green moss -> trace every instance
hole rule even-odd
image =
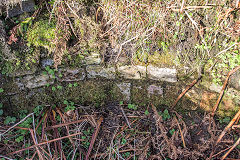
[[[162,67],[171,67],[175,65],[174,61],[176,58],[177,57],[173,54],[168,52],[160,54],[158,52],[154,52],[154,54],[149,56],[149,63]]]
[[[43,47],[49,50],[50,52],[55,47],[53,41],[55,39],[56,33],[56,23],[52,20],[49,24],[49,20],[40,20],[36,22],[35,22],[33,26],[27,30],[26,37],[27,42],[28,40],[28,46],[30,46],[32,45],[36,47]]]

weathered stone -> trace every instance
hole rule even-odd
[[[25,88],[24,84],[22,83],[20,78],[16,78],[16,84],[20,90],[24,90]]]
[[[230,86],[238,90],[239,92],[240,90],[240,71],[239,70],[237,71],[230,77],[230,81],[229,82]]]
[[[97,77],[110,79],[114,79],[115,77],[115,68],[113,67],[105,68],[101,66],[97,65],[90,65],[86,67],[87,75],[88,78],[97,78]]]
[[[41,66],[44,68],[48,66],[53,66],[54,62],[52,59],[43,59],[41,62]]]
[[[48,75],[41,74],[39,75],[30,75],[23,77],[23,80],[22,81],[25,87],[30,89],[35,88],[42,87],[48,84],[52,84],[54,83],[54,79],[53,79]]]
[[[11,17],[17,16],[24,13],[25,12],[31,12],[35,11],[35,4],[34,0],[24,0],[15,6],[11,8],[11,6],[8,10],[8,16]]]
[[[131,91],[130,93],[131,89],[130,90],[131,86],[131,83],[121,83],[117,84],[117,85],[120,90],[122,94],[124,99],[122,100],[129,101],[131,96]]]
[[[153,85],[149,85],[147,89],[148,93],[149,98],[150,96],[155,94],[158,95],[163,95],[163,88],[160,86],[152,84]]]
[[[9,74],[9,77],[19,77],[27,75],[31,75],[35,73],[37,70],[37,66],[32,66],[30,70],[22,69],[21,68],[16,70],[17,71],[13,71],[13,72]]]
[[[71,82],[84,80],[84,79],[86,76],[85,72],[83,68],[79,68],[71,69],[70,68],[66,69],[60,70],[60,74],[58,76],[58,80],[62,82]],[[62,76],[59,76],[60,75]]]
[[[165,81],[170,82],[177,82],[177,73],[176,69],[168,68],[161,68],[150,65],[148,67],[147,65],[147,70],[148,78],[155,80]]]
[[[92,54],[86,57],[85,58],[84,60],[85,64],[90,65],[92,65],[97,64],[97,65],[101,63],[101,61],[100,54],[98,53],[90,53]]]
[[[122,66],[118,67],[118,71],[120,72],[121,76],[122,76],[127,79],[142,79],[146,77],[146,67],[144,66],[137,65],[135,66]]]
[[[211,85],[209,87],[210,90],[216,92],[220,93],[222,88],[223,87],[214,83],[211,83]],[[207,85],[207,87],[208,87],[208,86]]]
[[[6,34],[5,28],[2,20],[0,20],[0,53],[4,59],[5,59],[10,61],[16,59],[14,52],[12,52],[6,40],[7,35]]]

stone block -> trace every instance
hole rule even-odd
[[[116,84],[120,90],[121,93],[123,97],[123,100],[128,101],[130,101],[131,95],[131,83],[127,83],[123,82],[125,83],[118,83]]]
[[[22,81],[25,87],[30,89],[46,86],[48,84],[52,84],[54,83],[54,79],[53,79],[48,75],[41,74],[39,75],[30,75],[23,77]]]
[[[72,82],[84,80],[86,76],[86,74],[83,68],[78,68],[72,69],[68,68],[66,69],[60,70],[59,73],[58,77],[58,81],[63,82]],[[62,76],[59,76],[60,75]]]
[[[149,79],[164,81],[169,82],[177,82],[177,70],[172,68],[161,68],[150,65],[148,66],[147,67],[147,74]]]
[[[118,69],[119,73],[120,71],[121,76],[125,78],[126,79],[141,79],[146,78],[146,67],[144,66],[137,65],[135,66],[119,66]]]
[[[35,4],[34,0],[22,0],[22,2],[21,2],[15,6],[9,8],[8,11],[8,16],[11,17],[17,16],[24,13],[25,12],[31,12],[35,11]]]
[[[111,79],[115,79],[115,68],[113,67],[105,68],[101,66],[97,65],[90,65],[86,67],[87,75],[88,78],[102,78]]]

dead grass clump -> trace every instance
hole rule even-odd
[[[120,105],[113,103],[99,109],[94,108],[90,106],[85,107],[77,104],[74,105],[75,109],[71,108],[70,102],[66,102],[62,107],[55,107],[45,106],[45,108],[27,116],[11,127],[1,123],[1,147],[0,151],[7,154],[0,155],[4,157],[31,159],[56,159],[58,158],[69,159],[132,159],[137,158],[142,160],[147,159],[206,159],[210,156],[212,149],[215,151],[211,158],[218,159],[224,155],[234,142],[234,138],[233,134],[226,134],[216,148],[213,148],[216,141],[217,136],[221,134],[221,124],[217,124],[213,129],[209,124],[209,116],[195,113],[189,113],[189,115],[180,115],[175,112],[158,111],[153,105],[152,109],[148,108],[147,111],[142,109],[134,110],[127,108],[127,105]],[[239,149],[235,147],[228,156],[234,158],[238,156]]]
[[[157,47],[156,39],[161,38],[164,31],[165,18],[166,18],[167,11],[165,8],[165,3],[160,1],[153,2],[149,1],[136,1],[132,0],[128,1],[125,0],[117,1],[102,0],[100,4],[102,10],[104,14],[103,18],[104,34],[101,36],[108,36],[110,44],[112,48],[116,54],[113,55],[113,59],[116,63],[119,57],[123,54],[127,55],[133,58],[136,58],[135,51],[141,50],[138,56],[139,59],[144,59],[144,52],[148,53]]]

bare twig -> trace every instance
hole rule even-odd
[[[213,149],[210,155],[209,159],[211,159],[216,149],[217,144],[218,144],[226,133],[231,127],[235,122],[236,120],[240,115],[240,110],[239,110],[232,120],[230,122],[224,129],[217,140],[213,146]]]
[[[183,144],[184,148],[186,148],[186,146],[183,134],[179,123],[176,117],[175,118],[177,123],[180,133]]]
[[[44,142],[34,145],[31,146],[17,151],[9,153],[8,155],[18,154],[16,153],[18,153],[32,148],[43,145],[57,141],[68,138],[74,136],[81,134],[83,133],[79,132],[77,133],[62,137],[47,141],[48,142]]]
[[[130,124],[126,115],[122,107],[121,106],[121,110],[126,121],[129,127],[130,128],[131,128]]]
[[[27,119],[28,117],[33,116],[34,116],[34,113],[32,113],[28,115],[20,121],[11,127],[6,130],[5,132],[1,133],[0,134],[0,140],[2,136],[17,126]]]
[[[92,150],[94,144],[97,136],[100,129],[100,126],[103,120],[102,116],[98,121],[97,123],[97,127],[94,134],[93,134],[89,148],[86,156],[85,160],[88,160]]]
[[[240,66],[237,67],[233,69],[233,70],[229,72],[226,78],[221,91],[217,101],[213,109],[211,116],[213,117],[218,106],[222,98],[226,87],[229,79],[231,75],[237,71],[239,68],[240,70]]]
[[[225,153],[223,157],[222,156],[221,160],[224,160],[228,155],[235,147],[239,145],[240,141],[240,136],[237,141],[235,143],[227,152],[228,153]]]
[[[34,134],[34,132],[31,128],[30,131],[35,147],[37,152],[40,160],[44,160],[43,159],[41,152],[40,152],[38,147],[37,144],[37,140],[34,138],[36,138]]]
[[[202,78],[200,76],[199,78],[194,80],[191,84],[187,86],[185,90],[181,93],[175,101],[173,105],[172,104],[172,108],[174,108],[178,102],[187,92],[189,90]]]

